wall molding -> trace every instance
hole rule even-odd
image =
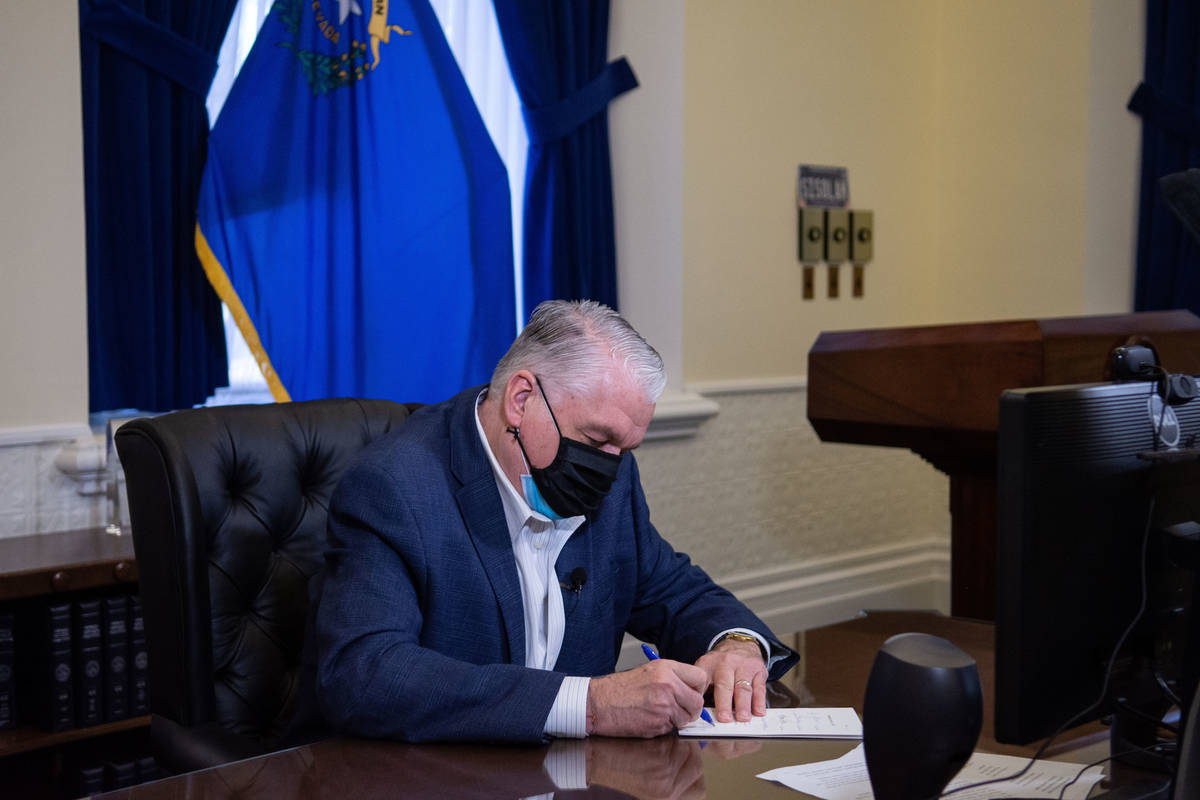
[[[740,599],[779,636],[832,624],[848,619],[867,609],[930,609],[949,614],[950,541],[943,537],[931,537],[923,540],[864,549],[827,558],[802,561],[718,578],[717,582]],[[637,640],[627,634],[623,643],[618,668],[630,668],[644,661]]]
[[[106,441],[104,432],[95,433],[89,425],[82,423],[63,423],[57,424],[0,429],[0,447],[35,447],[46,444],[62,444],[54,461],[56,468],[75,483],[77,492],[84,497],[102,494],[105,490],[106,472]]]
[[[107,443],[105,434],[101,433],[94,434],[89,430],[86,436],[79,437],[66,444],[55,457],[55,466],[76,484],[76,491],[83,496],[93,496],[105,493],[108,476],[107,463]]]
[[[745,603],[777,633],[789,633],[822,626],[850,618],[865,608],[909,608],[936,609],[949,614],[950,541],[946,538],[931,537],[925,540],[870,548],[826,558],[769,568],[727,577],[719,582]]]
[[[645,440],[666,439],[693,436],[703,422],[717,414],[719,410],[719,404],[715,401],[693,392],[668,390],[660,398],[656,406],[653,418],[645,436]]]
[[[807,389],[807,376],[779,376],[770,377],[690,382],[685,385],[687,390],[704,396],[730,394],[743,394],[785,391],[801,391]]]
[[[31,446],[52,442],[65,442],[91,435],[91,428],[85,423],[60,423],[35,426],[0,428],[0,447]]]

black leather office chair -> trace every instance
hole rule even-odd
[[[131,524],[139,571],[148,649],[153,747],[161,765],[175,772],[188,771],[276,750],[297,712],[301,654],[309,604],[308,583],[322,565],[328,500],[350,461],[363,446],[404,422],[411,407],[389,401],[338,399],[256,406],[232,406],[189,410],[125,423],[114,438],[126,476]]]

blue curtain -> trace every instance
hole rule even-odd
[[[592,299],[617,307],[617,292],[607,105],[613,98],[638,85],[627,60],[607,61],[609,0],[493,0],[510,70],[523,106],[530,143],[524,199],[523,274],[525,317],[544,299]]]
[[[1135,311],[1186,308],[1200,315],[1200,252],[1185,230],[1157,195],[1156,182],[1161,176],[1200,165],[1200,5],[1193,0],[1147,0],[1147,35],[1144,80],[1136,89],[1127,107],[1143,119],[1142,158],[1135,295]]]
[[[207,126],[205,97],[216,67],[216,56],[237,0],[79,0],[84,144],[90,407],[93,411],[128,407],[157,411],[193,406],[227,382],[227,364],[219,301],[207,281],[193,248],[196,200],[206,152]]]

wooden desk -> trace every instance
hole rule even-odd
[[[377,741],[335,739],[103,795],[104,800],[172,800],[189,796],[208,800],[288,797],[357,800],[391,797],[520,798],[555,791],[555,797],[788,798],[795,800],[809,796],[755,777],[758,773],[783,766],[835,758],[855,747],[857,742],[826,740],[713,740],[703,743],[671,735],[649,740],[591,738],[537,747],[486,745],[414,745]],[[1033,749],[997,746],[990,736],[992,625],[916,612],[885,612],[808,632],[801,635],[804,657],[797,687],[809,706],[851,705],[861,713],[861,700],[876,649],[889,636],[909,630],[943,635],[978,659],[985,695],[985,733],[979,747],[994,752],[1029,754]],[[545,765],[571,759],[585,765],[589,788],[573,792],[556,789]],[[1085,728],[1070,733],[1066,739],[1076,745],[1094,740],[1100,730]]]

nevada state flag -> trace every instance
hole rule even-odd
[[[232,311],[278,400],[355,396],[431,403],[486,379],[515,334],[510,204],[506,173],[427,0],[277,0],[238,76],[212,130],[198,209],[196,244],[209,279]]]

